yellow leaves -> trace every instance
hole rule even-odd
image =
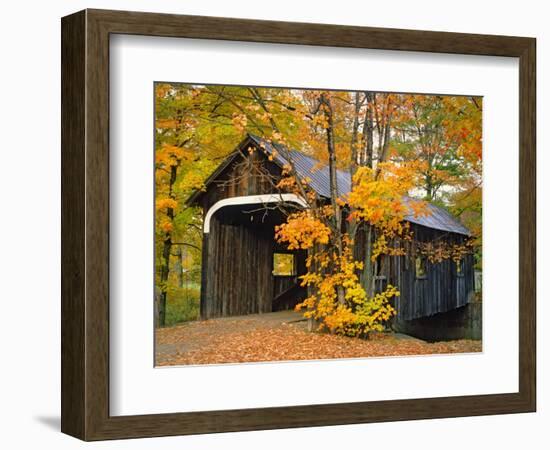
[[[326,278],[319,287],[319,295],[309,297],[296,307],[296,311],[306,310],[304,314],[305,318],[314,318],[320,322],[321,328],[326,327],[330,332],[350,336],[366,336],[371,332],[376,331],[380,332],[384,330],[384,324],[396,314],[396,310],[389,304],[392,298],[399,296],[398,290],[394,287],[389,285],[387,289],[371,298],[367,298],[361,287],[357,285],[350,289],[345,299],[353,299],[344,304],[336,302],[336,294],[333,285],[331,290],[326,288]],[[362,293],[357,296],[354,291]]]
[[[351,323],[355,322],[355,316],[350,307],[338,304],[331,315],[327,315],[324,319],[324,323],[328,328],[332,332],[341,332],[341,334],[348,334],[345,332]]]
[[[354,184],[352,189],[348,196],[348,202],[351,207],[355,208],[355,217],[364,220],[372,225],[382,229],[393,229],[395,232],[400,227],[399,223],[402,221],[407,210],[403,202],[403,197],[412,186],[404,182],[403,178],[388,175],[390,166],[380,164],[380,172],[378,176],[375,170],[368,167],[361,167],[354,177]]]
[[[179,184],[179,189],[184,192],[189,192],[193,190],[204,190],[204,175],[198,172],[193,171],[189,171],[183,176],[181,181]]]
[[[389,284],[385,291],[369,298],[361,285],[357,272],[363,268],[363,263],[353,259],[351,242],[345,238],[342,256],[330,251],[321,251],[309,256],[306,264],[309,270],[307,274],[301,276],[302,286],[309,286],[314,293],[297,306],[295,310],[303,310],[305,318],[312,318],[317,320],[322,328],[327,328],[330,332],[350,336],[364,336],[373,331],[383,331],[385,323],[396,313],[390,303],[391,299],[399,295],[398,290]],[[344,302],[339,301],[337,291],[342,289],[344,293]]]
[[[326,117],[326,115],[315,115],[312,120],[312,124],[315,126],[325,129],[329,128],[329,123]]]
[[[275,141],[281,143],[284,141],[284,137],[283,136],[280,132],[276,131],[275,130],[272,134],[273,141]]]
[[[411,163],[380,163],[376,169],[361,167],[354,176],[352,189],[348,196],[348,203],[354,210],[351,217],[368,223],[376,229],[377,237],[373,247],[372,257],[373,261],[381,254],[398,255],[403,251],[389,244],[395,238],[407,239],[409,234],[409,225],[404,218],[411,213],[416,217],[423,216],[429,214],[426,202],[407,198],[408,191],[414,188],[417,175],[418,165],[415,161]]]
[[[306,249],[311,248],[316,244],[328,244],[330,233],[330,229],[308,211],[295,213],[290,215],[286,223],[276,227],[276,238],[279,242],[286,243],[289,250],[298,249]]]
[[[314,319],[320,323],[321,328],[326,328],[332,333],[350,336],[367,336],[371,331],[384,331],[385,323],[396,313],[389,301],[400,294],[395,287],[390,286],[384,291],[369,298],[359,279],[359,273],[364,267],[363,261],[356,261],[353,257],[353,241],[346,235],[342,237],[342,247],[339,252],[328,244],[332,236],[330,230],[323,222],[324,212],[320,209],[321,217],[314,217],[310,210],[290,215],[286,223],[276,228],[276,239],[287,244],[289,249],[315,249],[306,260],[307,274],[300,276],[301,286],[310,288],[312,294],[296,307],[296,310],[303,311],[304,317]],[[378,238],[374,249],[374,253],[388,252],[388,242],[383,234]],[[329,217],[330,206],[326,208]]]

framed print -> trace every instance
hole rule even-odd
[[[62,18],[62,431],[85,440],[113,439],[496,414],[536,411],[535,259],[535,39],[528,38],[95,10],[87,10]]]

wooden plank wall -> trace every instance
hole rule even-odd
[[[395,301],[397,312],[397,319],[408,320],[431,316],[438,313],[447,312],[465,305],[473,300],[474,290],[474,255],[467,255],[464,259],[463,276],[457,275],[456,264],[450,259],[437,263],[426,262],[426,277],[422,279],[416,278],[415,260],[414,255],[408,256],[391,257],[389,282],[399,287],[400,295]],[[451,242],[458,242],[464,238],[458,235],[438,231],[419,226],[414,226],[415,239],[422,241],[428,241],[439,237]]]
[[[272,312],[274,297],[296,284],[294,277],[273,277],[273,252],[292,253],[274,241],[274,225],[282,222],[282,217],[277,217],[277,212],[271,211],[265,216],[261,211],[254,214],[244,213],[237,208],[225,208],[215,213],[211,221],[210,234],[203,237],[203,251],[201,293],[201,318],[205,319],[215,317],[267,312]],[[215,182],[211,184],[201,198],[204,215],[218,201],[229,197],[273,193],[273,187],[264,178],[248,173],[243,156],[239,156],[224,169]],[[277,177],[281,170],[258,151],[244,157],[249,161],[263,164],[265,169]],[[291,308],[305,297],[306,289],[296,289],[275,309]],[[296,257],[298,275],[305,273],[305,252],[294,252]],[[252,206],[244,209],[256,209]]]
[[[226,223],[215,215],[212,220],[210,233],[204,243],[206,247],[202,285],[201,300],[201,318],[205,319],[215,317],[271,312],[272,308],[273,288],[272,263],[273,242],[272,233],[268,230],[263,230],[259,227],[246,226],[242,224],[236,224]]]
[[[255,171],[249,174],[245,160],[250,164],[261,164],[264,170],[275,177],[280,176],[281,170],[276,164],[268,160],[266,156],[258,151],[248,155],[244,155],[240,154],[234,158],[233,162],[227,166],[201,196],[200,203],[205,212],[218,201],[227,198],[241,196],[273,193],[275,190],[268,180],[261,176]]]
[[[415,256],[413,250],[407,250],[407,256],[384,257],[381,273],[382,278],[376,280],[375,285],[378,292],[382,291],[388,283],[398,287],[401,295],[392,301],[397,310],[397,320],[409,320],[423,317],[427,317],[452,310],[465,305],[474,298],[474,260],[473,255],[466,256],[464,262],[464,276],[458,276],[456,272],[456,265],[451,259],[435,264],[427,263],[427,276],[423,279],[416,279]],[[439,239],[449,242],[457,243],[465,239],[461,235],[435,230],[417,225],[411,224],[414,239],[424,242]],[[355,259],[364,260],[364,233],[361,229],[356,236],[356,247],[354,253]]]

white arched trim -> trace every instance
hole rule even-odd
[[[205,215],[203,229],[204,233],[209,233],[210,229],[210,222],[212,217],[215,212],[224,207],[228,206],[243,205],[264,204],[284,202],[295,203],[307,209],[308,205],[304,199],[296,194],[285,193],[283,194],[269,194],[233,197],[220,200],[211,207]]]

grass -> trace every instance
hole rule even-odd
[[[170,289],[168,293],[166,308],[165,326],[171,326],[179,323],[197,320],[200,312],[199,308],[200,302],[200,288],[196,285],[192,284],[187,287]]]

